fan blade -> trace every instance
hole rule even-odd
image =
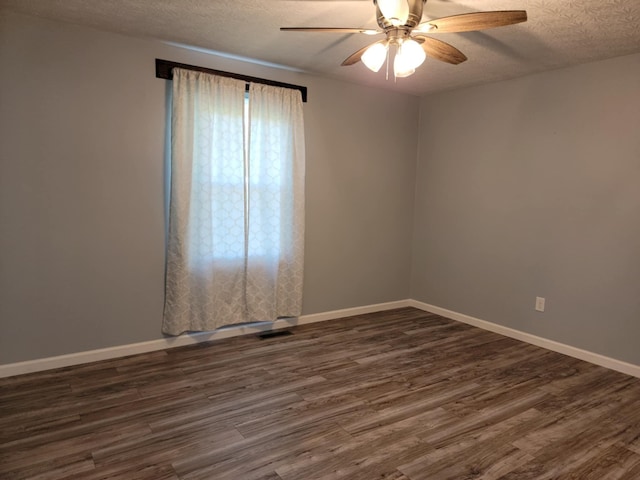
[[[283,31],[290,31],[311,32],[334,33],[341,33],[345,34],[356,33],[363,33],[369,35],[373,35],[383,33],[382,31],[372,29],[356,28],[345,28],[323,27],[281,27],[280,30]]]
[[[354,64],[361,60],[361,58],[365,51],[370,47],[375,44],[387,42],[386,38],[385,40],[381,40],[365,46],[354,53],[342,62],[341,66],[349,66]]]
[[[450,33],[482,30],[524,22],[528,19],[526,11],[520,10],[514,10],[512,11],[502,11],[480,12],[450,16],[421,23],[416,29],[418,31],[434,33]]]
[[[458,49],[447,43],[430,37],[419,36],[415,36],[414,39],[423,45],[422,47],[426,54],[431,57],[444,62],[456,65],[461,63],[467,60],[467,57],[460,51]]]

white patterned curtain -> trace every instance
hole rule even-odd
[[[302,292],[304,217],[304,137],[300,91],[252,83],[247,101],[244,81],[174,68],[173,77],[170,219],[169,223],[163,332],[174,336],[187,331],[209,331],[224,325],[243,322],[272,320],[285,316],[297,316],[301,313]]]

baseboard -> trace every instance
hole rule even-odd
[[[94,350],[9,364],[0,365],[0,378],[116,358],[237,336],[258,333],[265,331],[293,326],[319,322],[410,306],[490,331],[534,345],[640,378],[640,366],[628,363],[504,326],[419,301],[409,299],[391,302],[331,311],[251,325],[225,328],[209,332],[202,332]]]
[[[433,313],[458,321],[512,338],[550,350],[636,377],[640,378],[640,366],[632,364],[565,344],[534,335],[460,313],[414,300],[409,300],[409,305],[419,309]]]
[[[204,342],[242,335],[259,333],[265,331],[318,322],[410,306],[411,300],[401,300],[397,301],[344,309],[314,314],[304,315],[299,317],[249,325],[228,327],[209,332],[202,332],[171,337],[148,341],[45,358],[9,364],[0,365],[0,378],[99,361]]]
[[[396,301],[351,308],[344,309],[315,314],[303,315],[299,318],[299,324],[311,323],[359,315],[412,306],[413,301],[409,299]]]

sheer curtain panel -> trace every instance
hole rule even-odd
[[[173,336],[188,331],[209,331],[224,325],[245,322],[271,320],[284,316],[299,316],[301,309],[302,295],[304,221],[304,133],[300,91],[251,83],[247,99],[244,81],[174,68],[173,77],[171,160],[171,185],[163,331]]]

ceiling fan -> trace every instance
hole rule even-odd
[[[427,55],[435,59],[455,65],[463,62],[468,59],[461,51],[447,43],[423,34],[465,32],[481,30],[520,23],[527,20],[527,13],[523,10],[494,11],[460,14],[427,21],[421,23],[424,4],[428,0],[372,0],[376,7],[376,18],[380,29],[316,27],[281,27],[281,31],[295,31],[341,33],[345,34],[358,33],[370,35],[385,34],[386,38],[366,46],[354,53],[342,62],[343,67],[362,61],[371,71],[378,72],[390,55],[390,47],[395,47],[394,70],[394,77],[406,77],[412,75],[417,67],[423,63]]]

